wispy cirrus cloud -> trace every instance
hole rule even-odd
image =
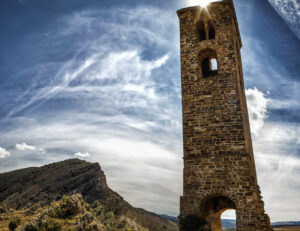
[[[161,12],[155,8],[147,9],[142,7],[129,14],[124,9],[119,9],[113,21],[103,21],[101,26],[105,28],[109,26],[114,29],[104,33],[99,37],[91,39],[88,43],[75,46],[77,50],[70,60],[61,65],[57,64],[58,70],[48,73],[48,81],[42,80],[46,84],[37,87],[35,82],[23,95],[17,97],[17,104],[7,114],[7,118],[23,112],[32,107],[35,108],[42,104],[46,101],[62,95],[66,92],[72,91],[75,98],[74,91],[88,92],[97,91],[101,88],[110,91],[109,87],[118,87],[122,85],[123,91],[141,93],[145,95],[154,96],[155,84],[149,77],[154,69],[158,68],[168,60],[168,50],[164,48],[165,53],[153,60],[146,60],[142,58],[144,52],[146,47],[136,41],[137,39],[145,42],[153,38],[151,43],[155,43],[159,46],[168,44],[167,39],[162,37],[160,33],[164,33],[171,28],[167,28],[168,24],[162,25],[160,21],[154,19]],[[95,30],[90,29],[99,19],[93,11],[84,11],[75,14],[70,17],[62,18],[63,22],[67,28],[61,32],[61,36],[76,36],[80,32],[82,33],[88,31],[92,37]],[[125,30],[122,24],[119,20],[132,21],[133,25]],[[158,24],[163,26],[156,34],[151,28]],[[49,62],[32,68],[47,69]],[[44,78],[45,73],[34,77],[36,82],[40,82],[40,78]],[[149,28],[142,27],[143,23],[148,23]],[[106,40],[108,35],[111,40]],[[26,74],[32,72],[27,70]],[[143,14],[145,16],[138,19]]]
[[[75,64],[71,61],[62,66],[62,67],[55,76],[51,78],[50,85],[43,86],[41,89],[37,89],[31,88],[26,91],[20,98],[27,98],[27,101],[16,106],[9,111],[6,118],[14,116],[17,113],[22,111],[36,103],[42,103],[39,101],[43,101],[51,98],[57,94],[63,89],[68,86],[70,82],[76,78],[79,74],[92,64],[94,58],[90,57],[92,58],[83,61],[79,67],[77,67],[70,72],[67,71],[71,64]]]

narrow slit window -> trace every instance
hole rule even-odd
[[[213,24],[210,22],[208,22],[209,34],[209,39],[215,39],[215,30]]]
[[[204,28],[203,28],[201,29],[200,29],[199,33],[199,37],[200,41],[202,41],[206,40],[206,32]]]
[[[203,41],[206,40],[206,32],[205,27],[203,22],[199,22],[197,26],[198,27],[197,30],[198,28],[199,41]]]

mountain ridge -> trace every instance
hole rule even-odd
[[[4,173],[0,173],[0,203],[11,209],[18,210],[25,210],[30,208],[36,204],[40,204],[40,206],[47,206],[53,202],[60,200],[65,196],[71,196],[75,194],[80,194],[86,203],[91,204],[96,201],[100,203],[108,211],[110,211],[119,219],[126,217],[143,228],[137,228],[133,230],[151,230],[155,231],[166,230],[177,230],[177,225],[173,222],[148,211],[144,212],[132,206],[127,202],[117,193],[112,190],[108,187],[105,174],[98,163],[91,163],[77,159],[70,159],[64,161],[48,164],[41,167],[31,167]]]

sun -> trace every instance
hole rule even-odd
[[[200,5],[201,7],[205,7],[211,3],[212,2],[218,1],[216,0],[188,0],[189,7],[190,6]]]

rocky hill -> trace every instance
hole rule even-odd
[[[108,187],[104,173],[98,163],[91,163],[77,159],[68,160],[39,167],[27,168],[0,174],[0,230],[8,230],[8,224],[16,222],[20,228],[20,230],[24,230],[26,225],[32,224],[36,226],[37,230],[129,230],[146,231],[177,230],[177,225],[173,222],[157,215],[133,207],[128,203],[119,195]],[[71,210],[70,216],[61,216],[49,211],[64,210]],[[53,223],[57,224],[57,228],[43,228],[43,224],[49,220]],[[75,214],[74,207],[69,208],[64,207],[71,200],[78,205]],[[70,222],[74,225],[67,229],[61,227]],[[90,217],[89,223],[86,222],[85,216]],[[93,229],[81,228],[83,227],[94,227]]]

